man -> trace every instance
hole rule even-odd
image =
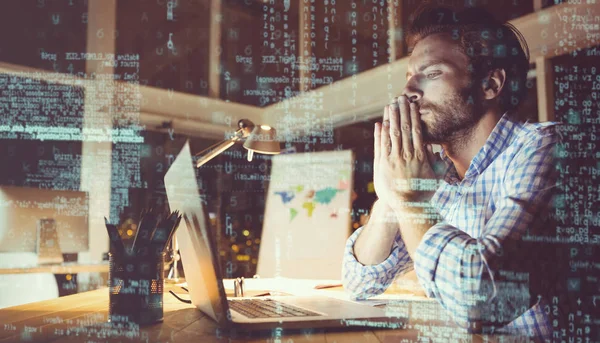
[[[400,96],[384,110],[383,123],[375,123],[374,186],[378,197],[367,225],[360,228],[348,239],[344,261],[343,280],[345,288],[356,298],[366,298],[383,292],[396,277],[414,268],[418,279],[428,296],[435,298],[446,308],[457,322],[472,331],[491,333],[499,331],[548,338],[551,333],[551,323],[545,311],[550,299],[542,291],[552,282],[540,245],[529,239],[532,235],[555,234],[545,220],[557,180],[553,149],[559,137],[554,123],[521,123],[515,119],[514,111],[524,98],[526,77],[529,66],[529,53],[523,38],[513,26],[496,22],[490,14],[480,9],[468,9],[458,13],[439,8],[423,10],[416,15],[408,35],[408,44],[411,49],[405,86]],[[443,147],[440,158],[434,155],[430,144],[439,144]],[[443,173],[436,171],[441,156]]]

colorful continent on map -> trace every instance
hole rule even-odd
[[[317,191],[316,191],[314,199],[317,203],[324,204],[328,204],[331,202],[338,192],[338,189],[336,189],[332,187],[327,187],[327,188]]]
[[[291,191],[280,191],[274,193],[278,195],[281,197],[281,202],[282,200],[283,204],[286,204],[292,201],[295,197],[295,193]]]
[[[290,221],[291,221],[295,218],[298,213],[298,211],[296,209],[292,208],[290,208]]]
[[[316,206],[315,205],[313,202],[305,202],[303,205],[303,209],[304,207],[307,211],[307,215],[309,218],[312,217],[313,212]]]

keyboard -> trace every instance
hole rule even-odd
[[[322,316],[320,314],[301,308],[272,299],[243,299],[239,300],[228,300],[229,308],[250,318],[269,318],[292,317]]]

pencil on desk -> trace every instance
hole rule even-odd
[[[344,286],[340,283],[338,284],[320,284],[315,286],[314,289],[323,289],[332,288],[340,287]]]

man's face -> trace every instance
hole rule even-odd
[[[409,59],[407,73],[407,83],[403,92],[408,98],[417,103],[421,117],[423,138],[425,143],[432,143],[439,144],[446,143],[468,132],[479,121],[481,114],[481,98],[477,93],[468,70],[469,62],[468,57],[460,50],[460,46],[447,34],[435,34],[427,37],[417,43]]]

